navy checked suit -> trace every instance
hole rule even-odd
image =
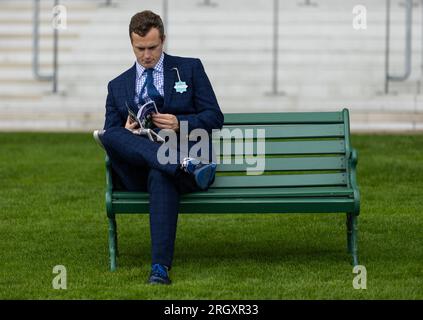
[[[111,162],[114,178],[119,188],[131,191],[149,191],[150,215],[150,228],[152,248],[152,263],[164,264],[170,268],[172,264],[178,214],[179,199],[181,194],[199,190],[193,181],[185,178],[179,174],[179,164],[160,164],[156,155],[160,145],[143,136],[137,136],[124,128],[128,115],[126,104],[136,113],[137,109],[134,102],[135,90],[136,65],[135,65],[108,83],[104,132],[102,141]],[[221,129],[224,119],[210,82],[199,59],[178,57],[164,54],[164,103],[158,112],[174,114],[180,123],[185,120],[188,124],[188,132],[198,128],[204,129],[210,134],[213,129]],[[176,69],[178,69],[181,80],[187,84],[187,92],[179,93],[173,88],[178,79]],[[188,142],[189,149],[197,141]],[[213,155],[211,151],[208,156],[210,162],[213,158]],[[211,138],[208,145],[212,151]]]

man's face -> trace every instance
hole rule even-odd
[[[139,64],[140,64],[145,68],[152,68],[156,65],[159,60],[163,50],[164,38],[163,41],[160,37],[159,31],[157,28],[153,28],[143,37],[133,32],[131,35],[133,51]]]

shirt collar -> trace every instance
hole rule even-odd
[[[163,71],[163,64],[164,58],[164,54],[162,51],[162,53],[159,60],[153,69],[158,72],[162,73]],[[145,67],[144,67],[136,61],[137,78],[140,78],[146,69]]]

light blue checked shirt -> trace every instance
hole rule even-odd
[[[164,53],[162,53],[160,58],[154,68],[153,73],[153,77],[154,85],[162,97],[164,96],[164,80],[163,67]],[[135,104],[139,104],[139,95],[142,88],[146,80],[147,76],[147,72],[144,72],[146,69],[136,61],[136,92],[134,100]],[[142,96],[145,102],[151,101],[147,94],[147,88],[145,87],[143,91]]]

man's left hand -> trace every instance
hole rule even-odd
[[[177,131],[179,129],[179,125],[178,120],[175,115],[171,114],[154,113],[153,115],[152,113],[152,118],[154,125],[161,129],[169,129]]]

